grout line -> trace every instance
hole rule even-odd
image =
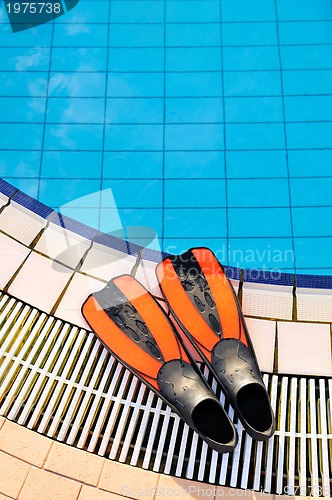
[[[71,476],[66,475],[66,474],[49,469],[47,469],[43,468],[42,470],[54,476],[61,477],[80,485],[80,486],[87,485],[85,486],[90,486],[94,488],[98,488],[95,486],[91,485],[91,483],[84,482],[84,480],[77,479]],[[59,444],[70,447],[83,452],[84,453],[88,453],[90,456],[90,453],[86,451],[78,449],[78,448],[68,445],[63,442],[57,441]],[[95,456],[97,455],[92,455]]]
[[[17,191],[15,191],[9,198],[8,196],[8,200],[7,203],[0,208],[0,214],[2,214],[2,213],[5,209],[6,208],[11,205],[11,202],[13,198],[16,194],[20,192],[18,189]]]
[[[290,222],[292,242],[293,256],[293,263],[295,274],[296,272],[296,255],[295,251],[294,230],[294,225],[292,207],[292,193],[291,188],[290,175],[288,147],[287,126],[285,106],[284,91],[283,70],[282,63],[282,59],[280,45],[278,45],[278,55],[279,59],[280,71],[280,80],[281,92],[282,96],[281,98],[282,106],[283,122],[284,136],[286,159],[286,164],[288,180],[288,187],[289,209]],[[279,28],[278,9],[277,0],[274,0],[274,4],[276,19],[276,28],[278,44],[279,44],[280,40]]]
[[[84,123],[76,121],[72,121],[68,122],[64,121],[48,121],[46,125],[49,125],[79,127],[83,126],[100,127],[103,125],[108,125],[116,127],[137,126],[163,126],[163,129],[167,127],[186,126],[204,126],[223,125],[226,127],[229,125],[237,126],[262,125],[295,124],[332,124],[332,119],[319,119],[286,120],[282,119],[266,120],[259,120],[253,121],[249,120],[239,121],[241,120],[227,121],[223,120],[217,121],[170,121],[168,122],[163,120],[155,121],[109,121],[102,119],[98,121],[92,121],[88,123]],[[0,125],[28,125],[32,126],[39,125],[43,125],[43,122],[37,121],[7,121],[1,120]],[[61,151],[73,153],[73,150],[64,149]],[[20,178],[33,180],[33,177],[22,177]],[[42,179],[47,178],[41,175],[37,177]],[[54,149],[46,150],[45,151],[50,152],[54,152]],[[94,151],[102,153],[103,149]],[[282,99],[282,95],[275,99]],[[138,150],[132,150],[132,152],[136,152]],[[271,151],[269,148],[265,151]],[[227,99],[227,95],[223,100]],[[332,148],[326,148],[331,150]],[[243,149],[238,151],[244,151]]]
[[[34,250],[39,241],[50,224],[50,219],[47,219],[46,222],[45,226],[42,228],[41,229],[32,241],[28,247],[29,248],[32,250]],[[18,241],[22,244],[23,243],[18,240],[16,241]],[[8,236],[12,237],[9,235],[8,235]]]
[[[239,210],[243,210],[241,209],[249,210],[266,209],[264,210],[285,209],[290,207],[287,205],[232,205],[228,209]],[[137,209],[152,210],[162,210],[162,206],[158,205],[150,206],[126,206],[122,205],[118,207],[121,210]],[[298,209],[313,209],[317,208],[322,209],[332,208],[332,205],[327,204],[325,205],[293,205],[292,209],[293,208]],[[197,206],[189,205],[175,206],[169,205],[166,209],[173,210],[184,210],[197,209]],[[215,206],[207,205],[208,206],[202,205],[198,207],[201,209],[208,210],[223,209],[227,208],[226,202],[224,205]],[[75,209],[82,209],[97,210],[97,208],[93,206],[89,207],[86,206],[82,207],[75,207]],[[112,207],[106,206],[101,209],[103,210],[112,211],[117,210]],[[323,235],[321,236],[310,236],[313,238],[324,237],[328,235]],[[308,237],[305,235],[303,236],[297,236],[297,238]],[[215,179],[216,181],[224,181],[224,179]],[[265,236],[265,238],[273,238],[273,236]],[[241,236],[236,236],[232,238],[241,238]],[[76,234],[69,229],[66,230]],[[64,229],[67,229],[62,226],[58,226]],[[210,181],[214,179],[206,179]],[[251,238],[253,236],[248,236]]]
[[[94,487],[99,488],[100,480],[101,482],[102,473],[103,473],[106,462],[106,461],[105,457],[101,457],[103,461],[102,467],[101,467],[98,479],[97,480],[96,486]],[[95,455],[98,456],[100,455]]]
[[[1,449],[0,452],[10,457],[12,457],[21,462],[28,465],[31,468],[42,469],[42,467],[40,467],[19,457],[18,456]],[[14,424],[15,425],[19,425],[14,421],[8,420],[8,422],[10,422]],[[29,429],[29,432],[34,433],[35,431]],[[24,427],[22,428],[26,429],[28,428]],[[4,418],[6,418],[5,416]],[[44,435],[43,437],[45,437]]]
[[[131,276],[135,278],[139,268],[143,260],[142,256],[144,252],[145,248],[143,247],[139,252],[136,258],[135,264],[134,264],[132,269],[130,273]]]
[[[20,499],[20,496],[24,487],[24,486],[26,483],[31,470],[34,467],[30,465],[28,472],[23,482],[23,484],[22,484],[17,496],[17,499]]]
[[[244,317],[246,318],[262,320],[274,321],[288,323],[294,323],[294,322],[303,324],[302,323],[314,325],[318,324],[321,325],[331,325],[331,321],[323,321],[305,320],[295,321],[292,319],[275,318],[260,316],[258,316],[246,314]]]
[[[275,338],[274,353],[273,372],[274,374],[278,374],[278,341],[279,343],[278,334],[278,320],[276,320],[275,323]]]
[[[111,12],[112,4],[110,0],[108,7],[108,13],[107,36],[107,40],[106,63],[106,74],[105,85],[104,102],[103,129],[102,146],[101,153],[102,151],[101,165],[100,180],[99,191],[100,189],[99,203],[98,230],[101,230],[101,215],[102,199],[103,185],[104,177],[103,179],[104,171],[105,154],[106,132],[107,108],[108,99],[107,98],[108,90],[109,70],[109,44],[110,34]]]
[[[238,149],[228,148],[227,152],[240,153],[263,152],[283,152],[285,148],[256,148],[248,149],[244,148]],[[224,149],[213,148],[215,149],[165,149],[165,152],[170,153],[204,153],[209,152],[216,153],[224,152]],[[163,149],[143,149],[139,150],[119,149],[105,149],[105,152],[112,153],[162,153]],[[302,148],[298,147],[299,148],[288,148],[288,151],[299,152],[304,152],[308,151],[312,152],[319,151],[332,151],[331,147]],[[76,149],[75,152],[88,153],[100,153],[101,149]],[[2,151],[11,152],[27,152],[27,149],[14,148],[2,148]],[[51,149],[46,152],[53,153],[65,153],[69,150],[61,149]],[[30,149],[28,153],[35,152],[40,152],[40,149]],[[246,124],[250,126],[250,123]],[[126,128],[126,125],[122,126]]]
[[[292,321],[298,321],[297,308],[297,296],[296,292],[297,288],[297,278],[295,273],[294,275],[294,284],[292,293],[293,295],[293,306],[292,317]]]
[[[94,69],[88,70],[83,70],[71,69],[67,70],[61,69],[61,73],[66,74],[78,75],[81,74],[95,76],[93,75],[120,74],[158,74],[162,75],[165,71],[151,68],[152,69],[140,70],[106,70],[98,70]],[[203,69],[195,70],[192,69],[188,70],[166,70],[166,74],[171,75],[181,75],[185,74],[196,75],[198,76],[202,74],[207,75],[215,75],[221,72],[220,70],[210,69]],[[280,68],[265,68],[263,69],[259,68],[241,69],[225,69],[223,73],[276,73],[280,72]],[[287,73],[288,72],[298,73],[303,72],[332,72],[332,67],[303,67],[301,68],[284,68],[283,72]],[[47,74],[48,70],[30,70],[26,74]],[[14,75],[18,72],[14,69],[3,69],[0,71],[4,74],[12,74]],[[45,94],[38,95],[28,95],[24,96],[20,95],[16,97],[27,97],[32,98],[41,97],[45,98]],[[88,98],[100,98],[104,96],[93,96],[89,95]],[[50,73],[57,74],[60,70],[54,70]],[[299,94],[288,94],[293,97],[297,97]],[[0,97],[9,97],[5,95],[0,95]],[[323,95],[321,94],[308,94],[311,95]],[[193,47],[194,50],[200,47]],[[57,96],[53,96],[53,98],[58,98]],[[192,96],[196,98],[200,96]],[[72,96],[67,95],[67,98]]]
[[[226,117],[225,96],[224,73],[224,58],[223,35],[222,0],[219,0],[219,10],[220,32],[220,45],[221,49],[220,58],[221,83],[222,103],[222,111],[224,123],[223,130],[224,156],[223,155],[224,165],[225,189],[226,222],[226,240],[227,248],[229,248],[229,216],[228,193],[228,187],[227,164],[227,154],[226,156],[227,146],[226,123],[225,124]],[[227,252],[226,262],[229,266],[229,252]]]
[[[54,304],[51,309],[49,314],[53,316],[57,315],[56,314],[57,309],[59,308],[60,304],[64,297],[76,273],[73,271],[66,284],[61,292],[57,298]]]
[[[74,271],[78,273],[81,272],[81,268],[82,268],[85,261],[93,247],[95,241],[94,240],[90,240],[90,244],[78,263]]]
[[[161,475],[162,474],[158,473],[158,477],[157,482],[155,489],[155,493],[153,497],[153,500],[154,500],[160,496],[158,492],[159,490],[159,484],[161,479]],[[165,1],[166,3],[166,0]]]
[[[276,210],[274,209],[283,210],[290,207],[287,205],[279,205],[275,206],[271,205],[240,205],[242,206],[232,205],[227,207],[231,210]],[[196,210],[197,208],[207,210],[216,210],[227,209],[226,202],[224,205],[214,206],[207,206],[203,205],[196,207],[192,205],[174,206],[170,205],[164,210]],[[153,206],[118,206],[119,210],[141,209],[148,210],[162,210],[163,206],[157,205]],[[325,205],[295,205],[291,208],[300,209],[325,209],[332,208],[332,205],[327,204]],[[308,236],[305,235],[301,236],[294,236],[294,238],[310,238],[332,237],[332,230],[330,235]],[[97,210],[97,207],[74,207],[77,209],[84,208],[84,209]],[[101,210],[108,211],[114,211],[114,208],[105,206]],[[263,236],[261,238],[277,238],[280,236]],[[230,238],[243,238],[240,236],[230,236]],[[255,236],[247,236],[251,238],[255,239]],[[222,238],[218,236],[214,238]],[[69,229],[68,231],[74,232]],[[213,180],[212,178],[207,180]],[[291,238],[291,235],[287,237]]]
[[[76,498],[76,500],[80,500],[78,499],[80,498],[83,486],[83,484],[81,484],[79,489],[78,494]]]
[[[331,359],[332,357],[332,323],[330,326],[330,335],[331,351]],[[330,404],[331,410],[332,412],[332,403],[330,400]],[[331,423],[331,434],[332,432],[332,421]]]
[[[104,456],[103,458],[102,456],[103,460],[103,464],[101,468],[100,474],[98,479],[96,487],[100,489],[103,489],[99,487],[101,486],[100,485],[101,480],[105,467],[106,469],[107,462]],[[98,454],[97,456],[99,456]]]
[[[45,108],[44,115],[43,128],[41,146],[41,151],[39,167],[39,179],[38,184],[37,199],[40,200],[41,182],[41,178],[43,158],[44,149],[45,145],[46,127],[47,122],[48,104],[48,97],[50,89],[50,84],[51,72],[52,62],[53,44],[55,27],[54,18],[51,24],[52,24],[51,41],[49,57],[49,62],[47,74],[47,84],[45,100]]]
[[[282,97],[283,94],[274,93],[272,94],[231,94],[225,95],[225,99],[229,100],[234,99],[274,99]],[[138,96],[130,95],[113,95],[107,96],[107,99],[112,101],[121,100],[148,100],[150,101],[163,99],[163,94],[153,96],[137,95]],[[206,95],[200,94],[198,95],[170,95],[166,97],[166,100],[195,100],[199,99],[214,100],[222,99],[222,95]],[[58,99],[56,100],[68,99],[68,98],[76,100],[103,100],[105,96],[93,96],[89,95],[83,96],[56,95],[54,96],[49,96],[47,100]],[[300,98],[304,98],[331,97],[332,93],[321,93],[317,94],[313,93],[295,94],[285,94],[283,96],[297,100]],[[5,99],[35,99],[44,100],[46,95],[0,95],[0,98]],[[255,73],[262,73],[267,72],[267,70],[254,70]],[[326,70],[302,70],[315,72]],[[150,71],[146,74],[154,74],[157,72]],[[287,72],[287,70],[283,68],[283,72]],[[129,74],[135,74],[135,72],[130,72]],[[235,74],[241,71],[234,71]],[[8,122],[14,124],[18,122]],[[225,74],[229,71],[225,70]],[[279,70],[274,70],[272,71],[276,72]],[[36,122],[32,122],[33,125]]]
[[[26,263],[31,255],[33,251],[31,250],[27,256],[25,258],[18,268],[14,273],[2,290],[4,293],[8,293],[8,291],[13,282],[20,272],[23,267]]]
[[[81,267],[82,267],[85,260],[93,246],[93,241],[92,239],[89,246],[74,269],[73,270],[71,275],[68,281],[60,294],[56,300],[50,312],[50,314],[55,316],[56,314],[57,309],[59,308],[60,304],[66,293],[76,274],[81,272],[80,271]],[[45,255],[47,257],[56,262],[56,260],[49,257]]]
[[[241,269],[240,274],[240,278],[238,288],[238,299],[241,307],[242,307],[243,299],[243,288],[244,284],[245,270],[243,269]]]
[[[160,26],[164,24],[162,21],[131,21],[129,22],[113,21],[109,23],[104,21],[91,21],[86,23],[80,22],[68,22],[62,21],[57,18],[57,26],[80,26],[84,25],[101,26],[110,24],[120,26]],[[266,19],[262,20],[253,19],[249,20],[224,20],[222,24],[271,24],[275,23],[275,19]],[[332,24],[331,18],[324,19],[316,19],[312,20],[304,19],[284,19],[280,20],[280,23],[289,24],[302,24],[300,23],[308,24],[308,22]],[[167,25],[204,25],[208,26],[213,24],[219,25],[219,20],[214,21],[167,21]],[[10,23],[5,21],[1,21],[0,25],[8,26],[10,29]],[[42,29],[44,26],[39,26],[34,28]],[[131,0],[134,1],[141,1],[139,0]],[[155,0],[149,0],[152,2]]]
[[[164,45],[163,55],[163,67],[164,71],[163,76],[163,134],[162,143],[163,141],[162,163],[162,217],[161,240],[161,250],[163,251],[164,247],[165,229],[165,155],[166,125],[166,50]],[[167,6],[167,0],[164,0],[163,10],[164,22],[163,30],[164,44],[165,46],[166,40],[166,28]]]
[[[52,443],[48,451],[41,467],[41,469],[47,470],[45,468],[45,466],[47,461],[52,450],[54,443],[54,441],[52,441]],[[50,438],[46,436],[48,440],[49,438],[50,440]]]
[[[201,49],[206,50],[215,49],[219,49],[223,47],[232,49],[253,48],[275,48],[279,46],[282,47],[299,47],[306,49],[313,47],[332,47],[332,42],[311,42],[309,43],[252,43],[246,44],[240,43],[220,44],[222,45],[214,44],[197,45],[171,44],[167,44],[161,45],[157,44],[145,45],[108,45],[108,48],[114,50],[147,50],[164,49],[172,50]],[[79,51],[81,45],[66,45],[54,44],[52,45],[43,45],[42,50],[44,51],[51,49],[66,50],[66,49]],[[104,43],[104,45],[86,45],[85,47],[89,50],[101,49],[108,50]],[[15,45],[15,48],[22,49],[31,49],[36,47],[33,45]],[[2,45],[1,48],[5,50],[13,48],[11,45]],[[113,23],[109,23],[110,26]]]
[[[262,176],[258,177],[232,177],[228,176],[227,180],[246,182],[253,182],[281,180],[288,179],[288,176],[279,175],[281,176],[270,176],[266,177]],[[191,182],[194,181],[211,180],[220,181],[225,180],[225,176],[219,177],[208,176],[202,177],[194,177],[190,178],[186,177],[173,177],[169,176],[164,180],[169,181],[187,181]],[[62,178],[54,177],[45,177],[47,176],[41,178],[50,181],[98,181],[100,177],[66,177]],[[319,180],[328,179],[332,179],[332,175],[310,176],[293,176],[292,174],[291,179],[302,180],[314,179]],[[163,177],[134,177],[130,176],[130,181],[141,181],[147,182],[153,180],[160,181]],[[5,179],[20,180],[38,180],[39,177],[6,176]],[[104,177],[104,180],[123,181],[128,181],[128,177]],[[97,209],[97,207],[88,207],[84,206],[80,207],[72,207],[73,210],[77,208],[93,208]],[[8,203],[0,208],[0,211],[9,205]],[[316,207],[317,205],[311,206],[309,207]],[[301,205],[297,206],[301,208]]]

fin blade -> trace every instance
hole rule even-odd
[[[231,285],[221,265],[211,251],[205,247],[190,250],[179,256],[172,256],[165,259],[157,268],[157,276],[163,293],[175,317],[184,330],[190,335],[205,355],[210,360],[212,350],[220,339],[235,338],[242,341],[247,347],[248,344],[240,308]]]
[[[121,328],[115,324],[99,304],[93,295],[90,295],[82,308],[83,315],[90,326],[107,349],[109,349],[116,357],[124,362],[124,364],[129,365],[143,376],[145,375],[150,379],[156,379],[162,363],[146,352],[137,344],[127,334],[123,332]]]
[[[89,325],[106,347],[119,359],[126,365],[142,376],[146,375],[146,380],[151,383],[149,379],[156,379],[161,366],[166,362],[176,358],[188,361],[187,355],[179,345],[174,331],[163,310],[145,288],[138,283],[133,277],[125,275],[110,281],[104,289],[89,296],[82,308],[82,313]]]
[[[208,283],[218,311],[219,316],[221,320],[223,338],[235,338],[239,340],[247,346],[248,344],[243,325],[242,314],[239,309],[239,305],[232,287],[222,267],[212,251],[206,248],[194,248],[192,252],[202,271]]]

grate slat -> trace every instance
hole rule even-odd
[[[290,415],[290,427],[289,448],[288,467],[287,482],[288,494],[295,495],[295,472],[296,450],[296,441],[295,437],[296,435],[297,413],[297,379],[293,377],[291,380]]]
[[[81,403],[80,408],[72,425],[71,430],[67,439],[66,440],[67,444],[73,444],[78,431],[79,430],[87,407],[92,394],[92,391],[94,387],[98,377],[100,376],[100,372],[103,364],[107,355],[107,350],[103,349],[98,360],[96,367],[92,375],[91,380],[89,384],[85,389],[85,394]]]
[[[276,493],[280,495],[283,491],[284,468],[285,442],[286,420],[287,399],[288,382],[288,378],[284,377],[283,376],[281,388],[281,391],[280,416],[279,437],[278,442],[278,447],[277,470],[277,476]]]
[[[311,482],[310,495],[317,496],[319,486],[318,471],[318,459],[317,455],[318,451],[317,432],[316,394],[315,385],[315,380],[311,379],[309,382],[309,399],[310,417],[309,421],[310,423],[310,431],[311,439],[308,441],[311,446],[310,460],[309,460],[311,471]]]
[[[301,495],[306,495],[307,473],[307,441],[306,437],[307,427],[307,392],[306,381],[303,377],[300,382],[300,475],[300,491]]]
[[[265,474],[264,491],[271,491],[272,478],[273,470],[273,461],[274,447],[276,439],[276,435],[272,436],[268,442],[267,448],[266,469]],[[277,403],[278,376],[272,376],[272,381],[271,394],[270,394],[272,410],[274,411],[275,415],[277,415],[276,411]]]
[[[127,423],[129,410],[131,406],[131,402],[139,380],[135,377],[133,377],[123,410],[113,442],[109,456],[110,459],[115,459],[120,445],[122,440],[123,429],[125,428]]]
[[[57,321],[54,325],[47,339],[39,353],[35,361],[36,366],[43,366],[43,370],[47,372],[51,369],[52,362],[56,361],[53,371],[54,375],[58,374],[58,370],[68,352],[70,352],[70,338],[68,337],[66,342],[63,347],[61,345],[69,329],[69,324],[65,325],[61,330],[61,322]],[[34,379],[36,378],[36,372],[31,370],[25,382],[20,391],[20,395],[16,397],[16,400],[11,410],[8,415],[8,419],[14,419],[19,411],[23,401],[28,395]],[[34,353],[33,351],[38,351],[39,345],[36,343],[33,350],[26,362],[27,364],[31,363]],[[58,337],[51,352],[49,352],[52,343],[55,338],[57,334]],[[39,375],[39,387],[42,382],[43,376]],[[21,376],[23,379],[24,373],[23,368],[21,371]],[[33,395],[37,388],[33,387],[32,393]],[[61,355],[57,355],[59,351]],[[15,383],[13,387],[14,390]]]
[[[323,480],[322,483],[322,492],[323,496],[330,497],[331,493],[330,484],[329,457],[328,442],[327,433],[328,435],[327,409],[326,390],[325,380],[321,379],[319,381],[319,405],[320,423],[319,428],[321,436],[321,451],[322,473]]]
[[[126,461],[130,447],[131,442],[134,434],[141,407],[142,400],[147,389],[143,384],[141,384],[139,393],[136,402],[135,400],[134,409],[130,421],[124,440],[121,452],[119,459],[120,462],[126,462]]]
[[[98,409],[104,400],[103,396],[103,392],[106,385],[107,379],[116,360],[111,356],[109,356],[108,363],[102,378],[100,382],[100,388],[97,393],[94,400],[93,404],[90,409],[89,414],[83,427],[81,435],[77,445],[78,448],[83,448],[88,438],[92,424],[92,423],[95,418]]]

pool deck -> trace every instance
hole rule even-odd
[[[67,500],[110,500],[170,497],[179,497],[191,499],[202,498],[212,500],[222,498],[238,497],[273,500],[286,498],[290,499],[295,497],[254,492],[249,490],[238,490],[205,484],[155,473],[123,464],[117,463],[54,441],[0,417],[0,500],[10,499],[27,500],[41,499],[46,500],[62,499]]]

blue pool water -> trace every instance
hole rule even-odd
[[[81,0],[73,10],[51,23],[12,34],[3,2],[0,7],[0,176],[39,200],[90,225],[109,231],[128,226],[148,226],[156,230],[161,247],[166,251],[180,252],[194,245],[206,245],[217,251],[222,262],[237,266],[277,268],[292,272],[332,275],[332,10],[330,0]]]

